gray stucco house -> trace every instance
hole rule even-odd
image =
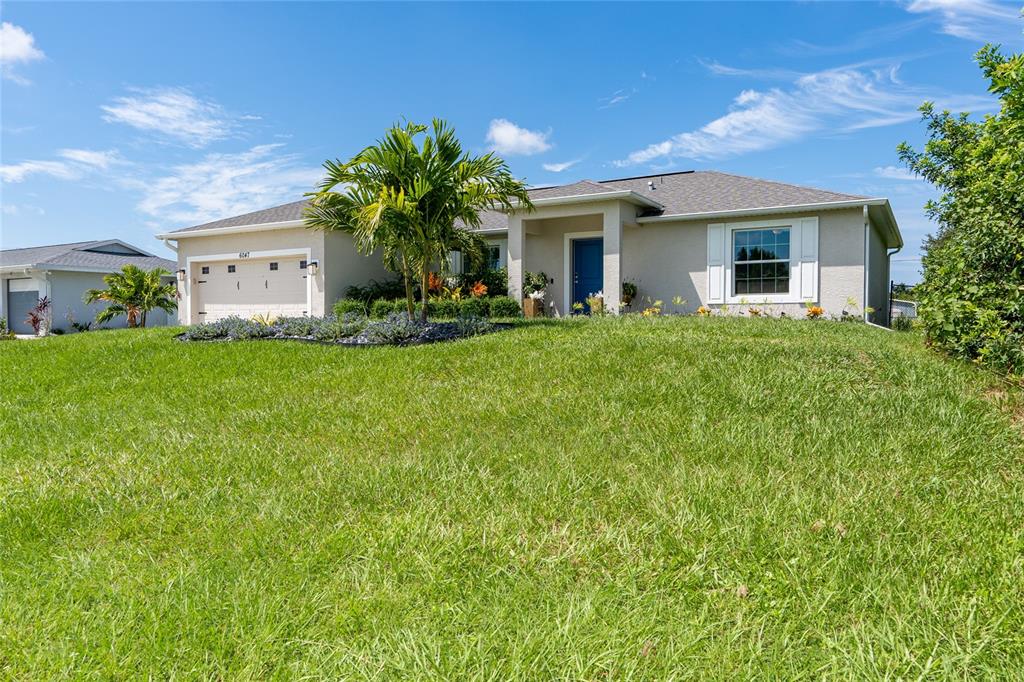
[[[147,271],[159,267],[174,273],[175,263],[118,240],[113,239],[14,249],[0,250],[0,317],[6,317],[12,330],[20,334],[29,334],[33,331],[24,318],[40,297],[47,296],[52,300],[51,327],[72,331],[67,316],[79,322],[90,322],[106,304],[100,303],[88,305],[83,302],[84,291],[94,288],[104,288],[103,275],[121,270],[124,265],[133,264]],[[156,326],[175,322],[174,317],[156,309],[147,316],[147,325]],[[126,319],[121,317],[103,326],[112,327],[126,326]]]
[[[529,191],[535,211],[486,212],[480,232],[490,244],[492,265],[508,267],[510,294],[521,299],[524,271],[542,271],[550,277],[545,305],[552,314],[566,315],[589,294],[602,291],[606,308],[618,311],[623,280],[637,284],[639,301],[685,299],[686,305],[669,305],[668,310],[693,312],[698,306],[739,310],[751,305],[769,305],[774,312],[801,316],[807,303],[819,304],[831,316],[849,312],[880,324],[888,323],[889,257],[904,244],[888,199],[854,195],[712,171],[689,171],[597,181],[587,180]],[[178,253],[178,276],[182,286],[181,323],[209,321],[231,314],[247,316],[257,313],[322,315],[349,285],[387,276],[378,259],[359,256],[347,235],[307,230],[303,225],[304,200],[159,235]]]

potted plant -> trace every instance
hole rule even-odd
[[[538,290],[528,294],[523,303],[524,313],[525,317],[529,318],[540,317],[544,316],[544,299],[546,292],[545,290]]]
[[[542,317],[544,314],[544,300],[546,293],[546,286],[548,282],[546,274],[542,272],[528,272],[524,274],[524,283],[523,287],[525,296],[523,302],[523,308],[525,317],[529,318]]]
[[[630,281],[622,281],[622,301],[623,305],[629,306],[636,296],[638,292],[636,284]]]

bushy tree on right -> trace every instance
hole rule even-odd
[[[1018,379],[1024,378],[1024,54],[1004,56],[996,46],[987,45],[975,57],[1000,104],[999,112],[974,121],[967,114],[937,113],[930,102],[920,108],[930,136],[922,152],[904,143],[898,147],[899,158],[914,172],[942,190],[942,196],[924,207],[940,228],[926,241],[923,259],[923,282],[918,288],[920,298],[919,314],[929,342],[953,355],[988,364]]]

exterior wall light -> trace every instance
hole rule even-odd
[[[311,260],[307,267],[309,275],[316,276],[319,269],[319,263],[315,260]]]
[[[180,269],[176,271],[177,276],[177,280],[180,282],[184,282],[185,278],[186,271],[184,269]]]

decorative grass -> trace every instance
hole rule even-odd
[[[182,344],[171,329],[95,332],[0,346],[0,677],[17,678],[656,679],[1007,678],[1024,671],[1024,443],[1012,413],[1021,397],[972,367],[946,361],[922,348],[918,337],[849,324],[765,320],[680,318],[541,322],[455,343],[406,348],[344,349],[297,343]]]

